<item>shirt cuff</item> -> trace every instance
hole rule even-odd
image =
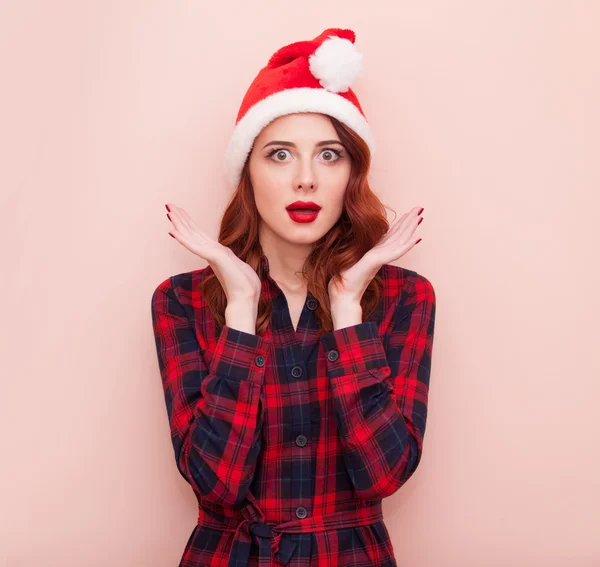
[[[372,369],[377,369],[387,365],[387,359],[378,330],[377,324],[370,321],[338,329],[325,334],[320,339],[325,351],[328,377],[332,378],[361,372]]]
[[[245,380],[258,383],[263,382],[271,344],[271,340],[224,325],[218,338],[213,356],[209,364],[209,373],[237,380]]]

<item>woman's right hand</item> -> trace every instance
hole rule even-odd
[[[205,234],[191,218],[185,210],[169,202],[166,206],[169,212],[168,216],[174,227],[171,233],[176,240],[193,253],[206,260],[221,283],[229,304],[252,301],[258,303],[261,290],[261,281],[254,269],[248,264],[237,257],[231,249],[212,239]]]

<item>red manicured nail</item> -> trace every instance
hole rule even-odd
[[[169,211],[170,213],[170,209],[166,203],[165,206],[168,212]]]
[[[422,208],[421,209],[418,214],[420,215],[420,213],[421,215],[424,209],[424,207]]]
[[[171,218],[169,214],[167,212],[167,217],[168,217],[170,221],[171,219]]]
[[[417,240],[415,244],[418,244],[422,239],[423,238],[419,238],[419,240]]]
[[[418,225],[423,221],[423,217],[422,219],[421,217],[418,223]]]
[[[169,235],[173,237],[174,238],[175,238],[173,234],[169,232]]]

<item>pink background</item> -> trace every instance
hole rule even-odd
[[[352,27],[365,57],[365,73],[355,87],[378,143],[371,180],[382,200],[399,213],[423,205],[422,243],[395,263],[424,274],[435,286],[438,301],[428,423],[423,460],[413,478],[383,505],[399,566],[407,567],[588,566],[600,564],[599,332],[600,72],[600,3],[591,1],[506,1],[270,2],[14,0],[0,6],[2,266],[2,490],[0,524],[0,565],[7,567],[176,566],[196,521],[196,500],[175,466],[151,328],[150,296],[157,284],[168,276],[207,265],[167,235],[166,201],[182,206],[216,238],[219,217],[229,196],[219,167],[241,99],[252,79],[276,48],[315,36],[328,27]]]

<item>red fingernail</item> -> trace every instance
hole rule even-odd
[[[423,239],[421,238],[418,240],[417,240],[415,244],[417,244]]]
[[[166,203],[165,206],[168,212],[169,211],[170,213],[170,209]]]
[[[167,218],[168,216],[169,220],[171,220],[170,216],[167,212]]]
[[[169,232],[169,235],[173,237],[174,238],[175,238],[173,234]]]
[[[420,215],[420,213],[421,215],[424,209],[424,207],[422,208],[421,209],[418,214]]]
[[[418,223],[418,225],[423,221],[423,217],[422,219],[421,217]]]

